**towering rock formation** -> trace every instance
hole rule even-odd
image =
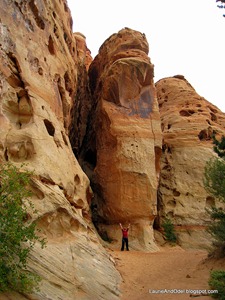
[[[163,151],[161,161],[161,170],[159,190],[159,212],[160,216],[169,216],[173,221],[179,234],[180,243],[184,246],[199,246],[203,247],[207,246],[209,240],[204,229],[208,219],[205,209],[215,205],[215,199],[207,194],[203,185],[203,176],[205,164],[214,154],[212,148],[212,134],[215,133],[220,136],[225,133],[225,115],[216,107],[197,94],[194,89],[183,76],[180,75],[169,78],[162,79],[156,83],[157,93],[161,118],[161,123],[163,134]]]
[[[78,65],[82,52],[72,33],[72,19],[65,0],[39,1],[10,1],[2,0],[0,16],[0,160],[13,162],[16,166],[26,162],[26,169],[34,171],[32,182],[33,195],[32,200],[38,211],[38,222],[48,239],[47,247],[43,250],[36,246],[30,264],[31,268],[43,277],[40,293],[30,296],[16,295],[7,295],[5,299],[62,299],[66,300],[83,299],[118,299],[117,287],[120,277],[108,255],[100,244],[90,220],[89,205],[92,195],[88,178],[81,169],[73,153],[68,136],[71,120],[75,118],[71,114],[74,104],[74,98],[77,92],[78,72]]]
[[[94,95],[93,113],[90,124],[90,131],[84,149],[84,167],[92,182],[95,195],[93,203],[93,216],[95,224],[101,234],[107,233],[109,239],[118,239],[118,223],[131,223],[131,231],[132,247],[139,249],[154,249],[152,229],[152,224],[156,214],[156,204],[159,173],[159,163],[161,151],[161,136],[160,119],[153,78],[153,67],[148,56],[148,43],[144,35],[127,27],[107,39],[101,47],[99,53],[90,66],[89,72],[91,89]]]

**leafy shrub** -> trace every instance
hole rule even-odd
[[[225,202],[225,137],[223,136],[220,141],[217,140],[214,134],[213,138],[214,150],[219,156],[212,158],[206,163],[205,168],[203,181],[206,191],[223,203]],[[225,256],[225,214],[224,209],[215,207],[210,208],[212,209],[207,209],[208,214],[212,220],[211,224],[209,225],[207,229],[214,239],[213,244],[214,248],[214,255],[218,256]]]
[[[177,239],[176,234],[175,236],[175,231],[174,226],[172,222],[169,218],[167,218],[163,221],[162,226],[164,230],[164,234],[167,241],[174,243],[176,243]]]
[[[218,290],[218,293],[211,294],[212,297],[221,300],[225,300],[225,271],[221,270],[215,270],[211,272],[209,282],[209,286],[214,290]]]
[[[27,270],[27,260],[30,252],[34,246],[35,242],[39,241],[44,248],[45,240],[37,235],[36,223],[29,220],[28,208],[32,213],[36,213],[29,199],[31,192],[28,188],[31,173],[27,172],[21,172],[20,169],[10,164],[5,164],[0,166],[0,292],[13,291],[29,293],[37,289],[40,278],[38,275]],[[26,200],[26,205],[24,204]]]

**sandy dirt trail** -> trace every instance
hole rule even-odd
[[[148,253],[137,251],[122,252],[120,251],[113,251],[110,253],[113,257],[116,263],[117,268],[121,274],[123,281],[121,285],[121,289],[122,293],[121,300],[186,300],[190,299],[205,300],[212,300],[213,298],[209,296],[204,296],[192,297],[189,295],[198,290],[209,290],[208,281],[210,273],[210,269],[212,269],[213,265],[208,264],[205,260],[208,254],[206,251],[196,250],[184,250],[178,247],[164,248],[161,251],[153,253]],[[183,293],[174,293],[154,294],[154,290],[166,290],[183,290]]]

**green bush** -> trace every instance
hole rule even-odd
[[[172,222],[169,218],[167,218],[163,221],[162,226],[164,230],[164,234],[167,241],[174,243],[176,243],[177,239],[176,234],[175,236],[175,231],[174,226]]]
[[[225,271],[221,270],[213,270],[210,275],[209,284],[210,288],[214,290],[218,290],[218,293],[211,294],[212,297],[221,300],[225,300]]]
[[[36,241],[40,242],[43,248],[45,244],[45,240],[39,237],[37,233],[36,223],[30,221],[28,210],[35,214],[34,208],[29,200],[31,193],[28,187],[31,173],[25,171],[21,172],[20,169],[10,164],[4,164],[0,166],[0,292],[15,291],[25,293],[30,293],[38,288],[40,278],[38,275],[28,271],[27,264],[28,257]]]

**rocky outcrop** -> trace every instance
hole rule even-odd
[[[194,89],[182,75],[162,79],[156,83],[157,93],[161,118],[161,123],[163,134],[163,140],[159,191],[159,204],[158,209],[161,217],[170,217],[173,221],[179,234],[179,238],[181,245],[191,247],[199,246],[206,247],[210,241],[203,227],[207,224],[208,218],[205,209],[215,205],[215,199],[206,193],[203,184],[203,176],[205,164],[214,154],[212,147],[212,134],[215,133],[219,136],[225,132],[225,116],[219,109],[197,94]]]
[[[89,206],[92,195],[89,180],[80,167],[73,153],[68,136],[71,122],[74,118],[73,111],[75,97],[77,93],[78,75],[78,64],[80,60],[79,48],[71,30],[72,20],[66,1],[16,1],[9,1],[3,0],[1,4],[0,21],[0,157],[1,161],[9,161],[17,165],[26,163],[25,168],[34,171],[32,182],[33,195],[32,200],[38,212],[38,222],[48,240],[47,246],[43,251],[36,245],[30,263],[30,268],[40,274],[43,278],[40,292],[32,296],[16,295],[1,295],[7,299],[62,299],[66,300],[83,299],[118,299],[117,287],[120,277],[108,255],[100,244],[90,220]]]
[[[94,97],[92,117],[90,121],[89,134],[83,152],[83,167],[91,180],[95,195],[92,206],[94,222],[101,235],[106,235],[107,239],[120,241],[120,233],[117,223],[121,222],[126,224],[131,223],[131,246],[136,249],[155,249],[152,230],[152,224],[156,214],[156,204],[159,173],[159,163],[161,151],[161,136],[160,119],[153,78],[153,67],[148,56],[148,43],[144,35],[127,27],[107,39],[101,47],[99,53],[90,66],[89,72],[90,84]]]

